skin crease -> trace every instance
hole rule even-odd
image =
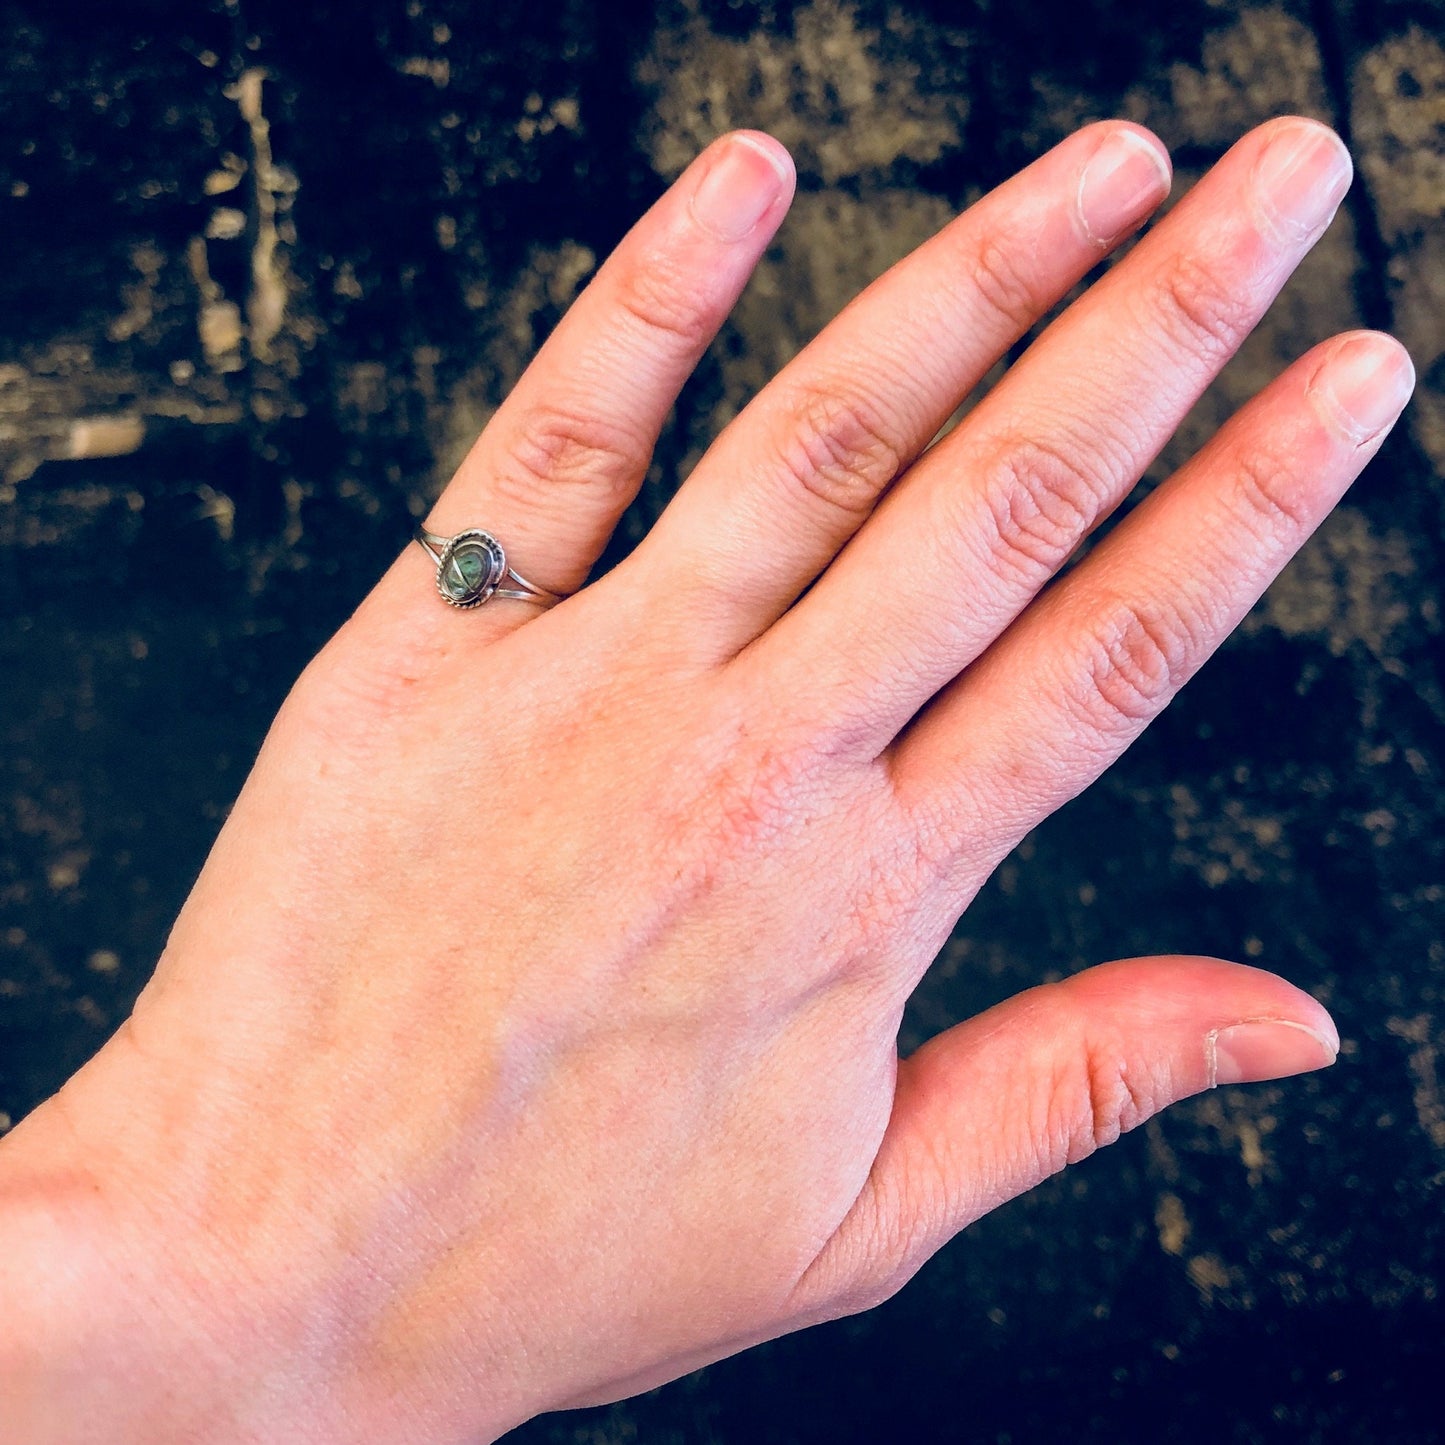
[[[1328,222],[1349,178],[1342,147],[1323,126],[1287,117],[1247,134],[1151,235],[1071,307],[945,442],[928,442],[999,355],[1164,198],[1163,148],[1141,128],[1105,121],[1068,138],[868,289],[721,437],[629,560],[552,611],[509,600],[461,613],[441,604],[421,550],[409,547],[289,695],[131,1019],[90,1065],[1,1142],[0,1433],[7,1441],[480,1441],[547,1409],[618,1399],[772,1336],[887,1299],[958,1229],[1178,1099],[1218,1083],[1280,1077],[1332,1062],[1339,1040],[1323,1007],[1280,978],[1219,959],[1157,958],[1113,963],[1014,998],[899,1061],[895,1041],[904,1002],[978,888],[1024,833],[1108,766],[1225,637],[1364,466],[1407,398],[1414,373],[1397,342],[1370,332],[1332,339],[1298,360],[1069,574],[1043,589],[1080,541],[1120,500]],[[633,231],[558,328],[427,520],[440,533],[486,525],[540,586],[578,589],[643,475],[658,428],[787,209],[792,169],[776,141],[744,132],[714,144]],[[1281,175],[1270,159],[1304,145],[1305,159]]]

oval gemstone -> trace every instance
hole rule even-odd
[[[505,570],[505,559],[500,547],[489,535],[478,532],[456,537],[441,561],[438,582],[442,594],[449,602],[462,607],[476,605],[487,600]]]
[[[455,552],[444,571],[443,584],[450,595],[458,601],[467,600],[483,587],[489,571],[489,559],[478,548]]]

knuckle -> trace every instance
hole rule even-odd
[[[797,490],[820,501],[854,524],[869,515],[882,491],[893,481],[904,463],[901,446],[869,401],[844,393],[815,392],[797,407],[785,409],[788,438],[778,449],[777,460],[785,480]]]
[[[1050,1098],[1047,1139],[1054,1169],[1079,1162],[1112,1143],[1155,1113],[1152,1103],[1154,1091],[1149,1081],[1137,1074],[1119,1040],[1087,1040],[1078,1059],[1067,1065],[1054,1083]]]
[[[665,256],[653,255],[632,270],[618,286],[614,300],[618,309],[638,330],[646,342],[663,342],[669,351],[700,352],[706,347],[716,329],[713,317],[699,306],[702,288],[690,283]]]
[[[1029,253],[1025,247],[994,236],[983,241],[971,255],[967,281],[989,307],[1007,320],[1019,334],[1025,331],[1037,320],[1043,309],[1036,280],[1027,268]]]
[[[1258,536],[1273,537],[1283,532],[1287,535],[1311,528],[1317,520],[1308,490],[1301,487],[1298,469],[1289,458],[1270,450],[1244,449],[1236,457],[1236,493],[1247,524]]]
[[[985,474],[982,495],[992,536],[991,552],[997,562],[1011,573],[1021,573],[1030,584],[1036,584],[1052,574],[1101,517],[1115,486],[1107,468],[1082,447],[1074,454],[1038,439],[1010,438],[997,451]]]
[[[1180,251],[1164,266],[1156,283],[1165,323],[1175,337],[1190,352],[1214,363],[1231,355],[1252,326],[1254,308],[1249,295],[1228,284],[1216,266],[1190,251]]]
[[[535,508],[538,491],[557,488],[595,492],[610,501],[628,500],[650,458],[651,448],[632,426],[563,404],[551,403],[532,407],[511,426],[504,443],[501,458],[488,481],[493,491],[504,500]]]
[[[1107,605],[1091,626],[1083,664],[1072,687],[1064,693],[1087,730],[1110,737],[1122,731],[1130,735],[1157,716],[1182,685],[1189,673],[1194,647],[1187,628],[1177,611],[1153,606],[1141,606],[1117,598]]]

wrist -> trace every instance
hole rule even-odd
[[[238,1441],[251,1438],[240,1426],[237,1370],[227,1361],[244,1358],[245,1342],[259,1344],[260,1334],[242,1327],[248,1307],[234,1296],[222,1310],[207,1310],[206,1257],[186,1220],[170,1218],[126,1165],[123,1137],[143,1127],[134,1116],[120,1129],[112,1127],[137,1099],[114,1073],[113,1050],[98,1057],[57,1096],[32,1113],[0,1146],[0,1440],[24,1445],[152,1445],[159,1440]],[[158,1157],[149,1175],[162,1178],[167,1164]],[[308,1440],[303,1429],[281,1437]]]
[[[197,1090],[160,1089],[132,1051],[115,1043],[0,1143],[0,1439],[11,1445],[150,1445],[162,1441],[334,1445],[403,1438],[422,1444],[463,1439],[481,1445],[528,1418],[522,1394],[489,1380],[488,1399],[453,1400],[428,1397],[437,1359],[415,1339],[429,1334],[421,1320],[386,1330],[387,1290],[365,1249],[328,1219],[319,1187],[308,1212],[273,1201],[238,1202],[199,1133]]]
[[[122,1422],[108,1407],[107,1394],[131,1393],[139,1336],[124,1326],[103,1254],[106,1230],[100,1222],[102,1193],[96,1181],[65,1146],[68,1137],[61,1107],[53,1100],[36,1111],[0,1144],[0,1318],[0,1438],[26,1445],[89,1440],[104,1420],[114,1429]],[[131,1438],[118,1432],[118,1442]]]

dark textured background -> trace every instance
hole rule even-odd
[[[709,137],[736,123],[772,129],[799,158],[798,204],[728,331],[687,391],[613,557],[637,538],[719,425],[863,283],[990,186],[1084,120],[1121,113],[1153,125],[1177,156],[1176,197],[1247,125],[1286,110],[1324,117],[1350,141],[1360,174],[1334,228],[1155,470],[1154,481],[1290,358],[1329,332],[1362,323],[1396,330],[1415,354],[1423,386],[1403,425],[1348,500],[1202,677],[1107,779],[1032,837],[980,898],[918,996],[907,1045],[1021,986],[1111,957],[1175,949],[1254,959],[1314,991],[1333,1008],[1346,1044],[1338,1067],[1321,1076],[1191,1101],[966,1232],[887,1308],[767,1347],[614,1409],[540,1421],[516,1436],[531,1442],[1156,1441],[1436,1441],[1445,1160],[1442,774],[1445,742],[1440,609],[1445,376],[1445,3],[1423,3],[962,3],[469,3],[465,0],[53,0],[0,6],[0,1131],[55,1088],[115,1027],[142,983],[273,712],[298,670],[381,571],[536,345],[628,223]]]

